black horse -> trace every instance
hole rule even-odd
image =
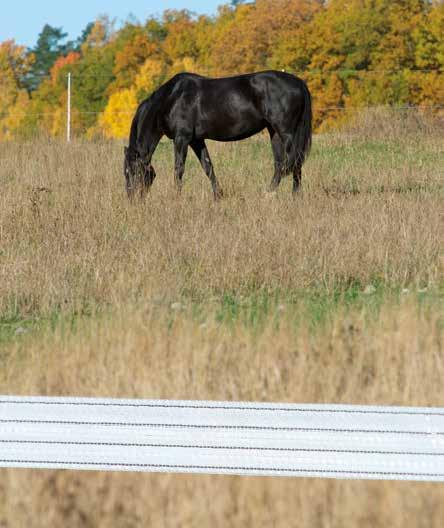
[[[222,197],[222,190],[216,178],[205,142],[208,139],[226,142],[244,139],[258,133],[266,128],[270,135],[276,169],[269,189],[275,191],[284,175],[293,173],[293,192],[299,191],[301,180],[301,167],[310,148],[312,132],[312,114],[310,93],[304,81],[290,74],[278,71],[266,71],[231,77],[215,79],[189,73],[178,74],[165,83],[138,107],[131,128],[129,145],[125,150],[124,170],[128,197],[132,197],[139,187],[142,197],[154,181],[156,174],[151,164],[153,154],[163,134],[174,140],[175,160],[175,180],[179,190],[181,187],[188,147],[193,149],[210,181],[215,199]]]

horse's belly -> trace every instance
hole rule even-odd
[[[233,141],[245,139],[263,130],[266,126],[266,122],[261,119],[242,121],[224,120],[222,119],[214,123],[202,123],[200,127],[196,127],[196,136],[197,136],[203,139],[208,139],[218,141]]]
[[[260,110],[254,103],[251,98],[247,97],[241,92],[236,92],[228,93],[221,91],[212,97],[208,97],[198,108],[196,115],[196,133],[200,135],[203,139],[209,139],[219,141],[233,141],[249,137],[263,130],[267,125]]]
[[[234,133],[229,135],[225,134],[220,134],[208,135],[207,139],[226,142],[231,141],[236,141],[246,139],[260,132],[265,128],[265,124],[251,130],[249,130],[238,133]]]

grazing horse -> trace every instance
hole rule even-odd
[[[301,181],[301,167],[310,148],[312,132],[312,113],[310,93],[304,81],[288,73],[277,71],[266,71],[224,78],[209,78],[189,73],[181,73],[173,77],[158,89],[138,107],[132,123],[128,147],[125,147],[124,171],[128,196],[132,197],[139,187],[142,197],[152,184],[156,176],[151,159],[163,134],[174,141],[175,161],[175,179],[178,189],[181,189],[188,147],[194,151],[211,183],[215,200],[223,196],[204,140],[208,139],[225,142],[245,139],[267,128],[271,141],[275,169],[269,190],[276,190],[283,176],[293,173],[293,192],[299,191]]]

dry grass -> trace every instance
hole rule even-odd
[[[75,143],[69,146],[42,142],[0,146],[0,393],[67,395],[425,405],[444,405],[441,301],[442,263],[440,259],[443,141],[430,129],[411,134],[401,130],[385,139],[364,131],[320,138],[306,167],[304,195],[292,200],[287,181],[276,197],[263,193],[273,170],[267,143],[260,138],[248,143],[210,147],[227,198],[216,204],[211,201],[210,186],[194,161],[188,167],[184,195],[174,194],[170,145],[162,145],[156,160],[158,178],[146,202],[130,208],[123,192],[120,146],[113,143]],[[444,487],[439,485],[390,482],[329,481],[316,479],[255,478],[1,470],[0,475],[0,526],[167,526],[269,526],[338,527],[358,524],[370,527],[441,526],[444,515]],[[16,337],[16,327],[31,331]]]
[[[384,306],[377,318],[366,318],[364,311],[339,312],[314,335],[306,328],[297,330],[284,312],[279,331],[270,320],[257,335],[241,325],[230,328],[213,320],[203,326],[188,313],[171,320],[167,311],[159,313],[150,306],[99,320],[88,319],[80,322],[74,335],[62,328],[36,339],[30,336],[11,346],[0,379],[1,390],[13,393],[229,399],[319,402],[443,405],[442,379],[443,375],[442,323],[436,310],[430,308],[419,310],[412,294],[406,294],[399,306]],[[2,470],[0,488],[0,526],[178,526],[184,527],[263,526],[339,527],[358,524],[363,527],[406,526],[441,527],[444,514],[444,486],[436,484],[389,482],[325,481],[318,479],[253,478],[44,471]]]
[[[442,118],[442,114],[438,113],[432,108],[415,109],[404,106],[399,107],[379,106],[365,108],[365,112],[353,109],[346,113],[347,118],[341,128],[344,133],[350,135],[355,139],[357,135],[362,139],[374,140],[376,138],[384,140],[399,140],[401,132],[404,140],[406,135],[412,139],[415,137],[435,136],[442,133],[443,123]]]
[[[80,142],[71,145],[39,143],[2,146],[0,150],[2,191],[0,198],[1,254],[0,311],[24,314],[40,314],[62,309],[69,312],[89,306],[117,305],[134,299],[159,298],[176,299],[183,295],[206,296],[229,290],[244,294],[257,289],[295,289],[320,286],[330,288],[358,281],[365,284],[374,280],[401,287],[410,284],[425,286],[436,285],[438,275],[441,190],[442,140],[432,135],[418,145],[417,139],[394,142],[365,142],[335,137],[321,140],[306,168],[304,195],[292,200],[287,180],[281,192],[273,197],[263,191],[272,171],[269,146],[261,139],[240,145],[213,145],[215,164],[228,197],[220,203],[212,203],[209,183],[196,163],[190,163],[184,195],[179,198],[174,191],[169,143],[161,147],[157,162],[158,178],[145,204],[130,207],[124,195],[120,147],[112,143],[97,144]]]

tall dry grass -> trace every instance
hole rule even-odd
[[[350,134],[319,139],[304,172],[304,194],[292,200],[287,180],[276,197],[263,192],[273,172],[269,143],[261,138],[237,145],[211,144],[216,169],[228,197],[218,204],[212,202],[209,182],[190,154],[184,194],[178,198],[173,186],[171,144],[162,144],[156,159],[158,177],[146,202],[130,207],[123,190],[121,145],[78,141],[71,145],[40,142],[0,146],[1,173],[0,218],[0,312],[10,311],[21,314],[41,314],[57,310],[74,311],[89,306],[118,305],[135,299],[160,298],[177,299],[183,295],[206,296],[229,290],[244,293],[260,288],[285,290],[320,286],[331,289],[340,283],[383,281],[388,285],[436,285],[438,279],[442,192],[442,135],[401,136],[395,141],[369,140]]]
[[[314,151],[304,171],[304,195],[291,199],[289,181],[275,197],[263,192],[273,169],[268,144],[263,138],[236,145],[210,145],[216,169],[228,197],[213,204],[209,182],[191,158],[182,197],[177,196],[173,187],[171,146],[161,145],[155,161],[158,177],[146,202],[130,207],[125,198],[121,170],[121,144],[76,142],[69,146],[41,141],[0,147],[0,328],[20,325],[32,331],[0,340],[0,393],[66,395],[422,405],[443,406],[443,352],[439,289],[442,285],[441,224],[443,140],[436,130],[409,128],[401,120],[387,136],[366,126],[336,135],[316,138]],[[444,515],[444,486],[393,482],[328,481],[324,480],[2,470],[0,474],[0,526],[164,526],[168,527],[227,526],[370,527],[441,526]],[[241,307],[261,295],[268,302],[259,326],[238,315],[223,318],[227,296]],[[326,314],[320,324],[308,308],[314,297]]]

